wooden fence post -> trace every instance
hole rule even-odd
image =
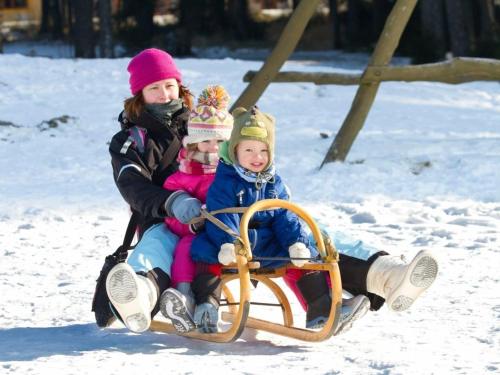
[[[370,82],[361,84],[352,103],[351,108],[342,126],[331,145],[320,167],[320,168],[326,163],[336,161],[344,161],[357,135],[363,126],[369,111],[375,98],[380,82]],[[401,36],[416,5],[417,0],[397,0],[387,19],[384,28],[378,41],[368,67],[386,66],[390,61],[399,43]]]

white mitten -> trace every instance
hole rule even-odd
[[[306,247],[304,243],[296,242],[289,247],[289,253],[291,258],[310,258],[311,256],[310,250]],[[304,266],[304,264],[308,261],[306,260],[292,259],[291,261],[294,266],[300,267]]]
[[[235,248],[234,244],[230,243],[224,243],[221,247],[218,255],[218,259],[220,263],[224,265],[228,265],[236,262]]]

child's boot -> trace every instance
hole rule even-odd
[[[196,297],[197,307],[196,305],[194,316],[194,321],[200,332],[205,333],[214,333],[218,331],[218,310],[220,302],[221,290],[221,282],[220,278],[212,274],[200,274],[195,279],[193,283],[193,291]]]
[[[126,327],[133,332],[142,332],[147,330],[151,323],[151,313],[156,303],[158,296],[156,288],[152,281],[144,276],[136,274],[132,267],[126,263],[118,263],[109,273],[106,280],[106,290],[111,303],[117,311]]]
[[[376,294],[384,298],[390,310],[397,311],[403,311],[409,308],[412,304],[433,282],[437,278],[438,264],[436,259],[428,250],[421,250],[408,265],[399,257],[386,255],[380,256],[375,260],[368,271],[366,284],[368,292]]]
[[[307,304],[306,321],[306,328],[313,329],[322,328],[328,320],[331,307],[331,303],[330,290],[323,272],[311,272],[300,278],[297,282],[297,286],[305,300]]]
[[[196,306],[195,310],[194,319],[195,323],[201,333],[214,333],[218,332],[218,309],[217,305],[209,302],[205,302]]]
[[[195,303],[193,294],[190,287],[190,283],[183,282],[178,284],[176,289],[172,288],[169,288],[163,292],[160,301],[160,308],[163,315],[171,320],[177,332],[184,333],[189,332],[195,329],[194,316]]]
[[[358,295],[354,297],[347,299],[343,299],[342,302],[340,321],[337,329],[335,332],[335,336],[346,332],[352,328],[353,323],[357,320],[361,318],[367,313],[370,308],[370,301],[366,296],[362,295]]]

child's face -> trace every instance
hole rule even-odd
[[[244,140],[237,144],[236,151],[236,157],[240,165],[244,168],[253,172],[257,173],[263,171],[267,165],[269,160],[269,152],[267,144],[263,142],[255,140]]]
[[[210,140],[208,140],[200,142],[197,144],[198,151],[205,153],[217,153],[219,149],[219,145],[222,140],[214,139]]]
[[[143,96],[146,104],[162,104],[167,103],[172,100],[179,98],[179,86],[177,80],[174,78],[167,79],[154,82],[144,87],[142,91]]]

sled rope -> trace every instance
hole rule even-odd
[[[221,213],[245,213],[249,207],[230,207],[222,209],[209,212],[203,207],[200,211],[200,216],[192,220],[190,224],[198,223],[205,219],[210,221],[220,229],[224,231],[242,243],[242,241],[239,233],[237,233],[230,228],[220,220],[214,216]],[[253,257],[252,261],[281,260],[285,261],[296,260],[317,260],[317,257]]]
[[[237,240],[241,241],[240,234],[235,232],[220,220],[215,217],[216,214],[223,213],[244,213],[247,209],[247,207],[232,207],[209,212],[205,209],[201,209],[200,214],[201,212],[201,217],[210,221],[219,228],[235,238]]]

